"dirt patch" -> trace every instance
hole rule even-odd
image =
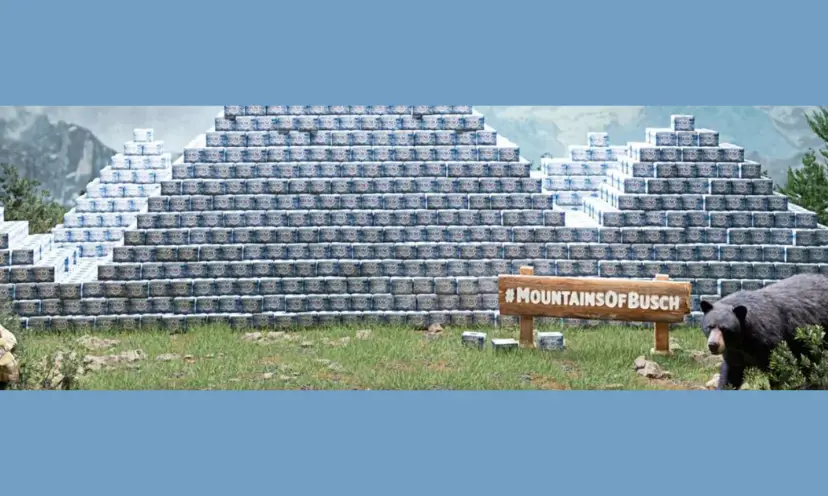
[[[547,376],[533,375],[529,375],[529,383],[538,388],[544,390],[568,390],[572,389],[569,386],[562,384],[553,378]]]
[[[558,361],[558,365],[563,372],[570,378],[574,379],[579,377],[580,373],[580,369],[575,361],[565,359]]]
[[[382,368],[390,371],[403,372],[414,372],[416,369],[412,364],[398,360],[391,360],[393,361],[388,361],[377,364]]]
[[[426,362],[426,366],[427,369],[432,371],[441,372],[447,371],[453,368],[444,360],[440,360],[436,362]]]
[[[704,387],[699,385],[685,382],[673,379],[648,379],[648,383],[655,385],[660,389],[667,390],[696,390],[705,389]]]

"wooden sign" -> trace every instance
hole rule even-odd
[[[499,275],[499,303],[501,315],[515,315],[521,317],[521,342],[524,346],[532,344],[533,317],[548,317],[646,322],[656,323],[656,351],[662,352],[669,349],[669,323],[683,322],[684,318],[690,311],[691,286],[689,282],[669,281],[666,275],[658,275],[654,281],[601,278],[579,278],[534,276],[531,267],[521,267],[521,275]]]

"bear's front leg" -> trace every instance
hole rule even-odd
[[[725,359],[721,365],[719,382],[717,388],[718,390],[722,390],[731,387],[738,390],[743,385],[744,381],[745,366],[729,365]]]

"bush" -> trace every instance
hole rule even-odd
[[[48,192],[43,190],[38,181],[21,177],[17,168],[9,164],[0,164],[0,201],[4,208],[4,216],[6,221],[29,221],[29,234],[40,234],[50,232],[52,228],[63,222],[63,217],[67,210],[64,206],[53,200]]]
[[[794,340],[802,350],[801,356],[797,357],[786,342],[781,342],[772,352],[769,372],[763,376],[768,380],[762,389],[787,390],[828,390],[828,352],[825,341],[825,330],[819,326],[809,326],[797,330]]]

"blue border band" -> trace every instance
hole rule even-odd
[[[10,453],[4,488],[10,494],[51,494],[78,489],[89,495],[204,494],[328,494],[394,495],[453,494],[627,494],[645,490],[674,495],[818,493],[816,482],[824,469],[819,447],[828,441],[821,417],[828,398],[821,394],[743,393],[699,392],[140,392],[15,393],[3,395],[4,453]]]
[[[384,103],[462,103],[500,105],[817,105],[825,101],[824,39],[827,5],[811,1],[631,1],[538,1],[298,2],[254,1],[142,2],[9,0],[0,3],[0,105],[170,105]],[[223,392],[88,392],[80,393],[11,393],[0,396],[3,491],[9,494],[193,494],[596,494],[609,495],[641,492],[749,494],[816,493],[823,489],[821,448],[826,442],[821,415],[828,405],[825,394],[666,392],[661,393],[569,392],[523,393],[303,392],[241,393]]]
[[[438,105],[445,101],[497,105],[813,105],[825,101],[824,79],[820,77],[826,4],[809,0],[746,0],[674,2],[659,0],[593,1],[477,0],[420,0],[410,3],[369,0],[294,2],[262,0],[113,2],[108,0],[8,0],[0,3],[0,45],[3,49],[0,105],[128,105],[321,104],[403,102]]]

